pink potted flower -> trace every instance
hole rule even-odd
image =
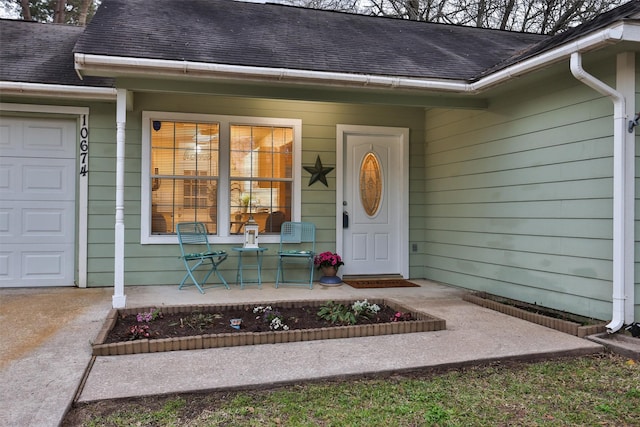
[[[319,280],[321,284],[330,285],[337,285],[342,283],[342,279],[336,275],[340,266],[345,265],[341,257],[336,253],[328,251],[319,254],[314,257],[314,263],[317,268],[322,271],[323,276]]]

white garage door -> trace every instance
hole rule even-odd
[[[0,117],[0,287],[53,286],[70,286],[74,284],[75,190],[75,158],[76,122],[72,120],[59,120]]]

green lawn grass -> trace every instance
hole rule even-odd
[[[640,426],[640,364],[619,356],[602,354],[594,356],[530,363],[498,363],[482,367],[470,367],[439,372],[423,372],[395,375],[372,379],[351,379],[290,386],[267,390],[181,395],[86,404],[73,409],[63,426],[349,426],[575,426]]]

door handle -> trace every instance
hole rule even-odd
[[[344,211],[343,212],[343,228],[345,228],[345,229],[349,227],[349,216],[348,212]]]

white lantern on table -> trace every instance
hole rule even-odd
[[[251,215],[249,219],[246,224],[245,222],[244,229],[244,243],[243,248],[258,248],[258,229],[259,229],[258,225]]]

